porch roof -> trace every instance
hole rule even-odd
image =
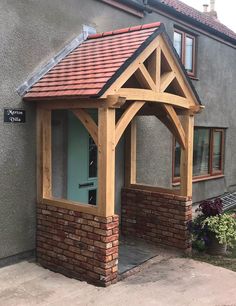
[[[157,36],[165,33],[164,25],[159,22],[149,24],[141,25],[98,34],[92,34],[80,45],[57,64],[38,81],[30,89],[24,96],[24,100],[42,100],[66,98],[87,97],[101,97],[109,88],[122,74],[125,70],[150,44]],[[169,44],[172,49],[192,92],[199,104],[201,104],[200,100],[192,84],[171,43],[167,38]]]

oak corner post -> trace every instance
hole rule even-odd
[[[115,109],[111,108],[100,108],[98,111],[98,208],[100,215],[105,216],[105,217],[114,215],[115,201]]]
[[[194,116],[188,112],[186,112],[186,113],[183,117],[183,128],[185,132],[185,145],[186,143],[185,149],[181,147],[181,156],[180,173],[181,187],[180,185],[181,195],[189,197],[192,197],[192,188],[193,166],[193,154],[194,122]]]
[[[137,127],[136,118],[133,118],[129,125],[129,126],[126,133],[125,146],[125,186],[128,187],[133,184],[136,184],[136,161],[137,151],[136,146],[137,146],[136,142],[137,136]]]
[[[44,197],[52,197],[52,166],[51,143],[51,110],[44,109],[37,105],[37,199],[40,203]]]

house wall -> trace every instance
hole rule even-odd
[[[16,89],[32,74],[50,59],[70,41],[81,33],[83,24],[91,25],[99,31],[139,24],[141,20],[137,17],[131,15],[94,0],[67,0],[43,0],[39,1],[17,0],[1,0],[0,5],[0,65],[1,69],[0,76],[0,167],[0,239],[1,243],[0,252],[0,259],[9,257],[8,261],[13,260],[13,255],[26,252],[35,248],[35,220],[36,184],[35,115],[35,106],[31,103],[22,103],[21,97],[17,94]],[[26,124],[3,124],[3,111],[5,107],[26,109]]]
[[[235,66],[236,56],[236,49],[205,35],[198,32],[189,30],[197,36],[197,76],[198,80],[192,80],[195,87],[205,108],[203,112],[195,117],[195,126],[227,128],[226,133],[225,149],[224,172],[224,177],[195,183],[193,185],[193,202],[197,202],[205,199],[220,195],[227,191],[236,191],[236,164],[234,161],[236,154],[236,144],[235,140],[236,126],[236,110],[235,106],[236,98],[236,88],[235,84],[236,72]],[[141,139],[138,140],[138,144],[143,143],[139,148],[139,156],[143,157],[138,160],[138,181],[149,182],[153,181],[156,184],[167,187],[171,186],[172,167],[169,163],[172,159],[172,140],[168,131],[161,127],[161,123],[153,122],[155,132],[149,130],[150,122],[149,118],[139,119],[138,132]],[[165,17],[160,14],[151,14],[144,18],[147,22],[159,20],[164,23],[169,36],[172,40],[174,26],[179,26],[187,30],[189,28],[169,18]],[[159,164],[154,152],[158,155],[163,155],[164,147],[166,153]],[[148,165],[149,171],[144,170],[151,159],[155,160],[151,167]],[[162,142],[162,148],[159,146]],[[158,178],[155,177],[158,172]],[[143,145],[146,141],[146,146]]]
[[[1,39],[0,52],[0,64],[1,68],[0,79],[0,174],[0,239],[1,243],[0,252],[0,259],[5,258],[34,249],[35,245],[36,162],[35,157],[35,108],[33,103],[22,103],[21,99],[16,92],[16,88],[63,47],[81,32],[83,23],[95,27],[98,32],[140,24],[153,22],[158,20],[165,24],[168,34],[173,38],[173,21],[159,14],[148,14],[142,19],[130,14],[94,0],[45,0],[37,1],[1,0],[0,5],[0,35]],[[236,149],[234,138],[236,130],[234,119],[234,106],[236,90],[233,83],[236,78],[235,61],[235,50],[210,38],[200,35],[198,47],[198,73],[199,81],[193,81],[207,110],[197,117],[197,125],[220,126],[230,127],[227,131],[226,149],[225,178],[194,184],[194,200],[219,194],[228,189],[234,190],[235,183],[236,166],[233,161]],[[171,169],[172,139],[166,130],[156,121],[152,121],[154,127],[151,133],[152,138],[148,137],[150,123],[147,119],[141,118],[138,123],[140,136],[138,140],[139,147],[138,170],[138,180],[142,181],[149,180],[165,186],[170,185]],[[4,107],[26,108],[26,124],[3,124],[3,111]],[[150,160],[150,151],[155,159],[157,170],[153,169],[148,175],[145,170],[146,160]],[[160,160],[165,151],[165,161]],[[144,143],[150,150],[144,149]],[[160,157],[156,156],[156,151]]]

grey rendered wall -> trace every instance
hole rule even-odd
[[[195,126],[218,127],[222,127],[227,128],[226,133],[225,151],[224,172],[225,176],[223,178],[204,181],[193,184],[193,201],[196,202],[208,198],[220,195],[227,191],[236,191],[236,118],[236,82],[236,49],[215,40],[196,31],[191,31],[197,35],[197,74],[198,80],[192,81],[200,97],[205,108],[203,112],[195,117]],[[142,119],[142,125],[139,126],[141,140],[139,140],[139,144],[146,142],[146,146],[139,145],[139,155],[143,158],[138,160],[138,181],[147,181],[166,186],[170,185],[171,168],[168,162],[172,160],[171,139],[167,130],[161,128],[160,124],[152,123],[156,133],[151,132],[153,137],[149,140],[150,130],[149,132],[150,119]],[[167,31],[171,39],[173,38],[173,29],[175,25],[181,25],[159,14],[147,15],[148,22],[158,20],[164,23]],[[159,175],[157,180],[155,173],[157,169],[157,165],[153,165],[153,171],[145,172],[146,163],[144,160],[148,161],[154,157],[159,166],[158,171]],[[164,151],[160,152],[159,143],[160,138],[165,140],[166,157],[162,157],[161,164],[159,157]],[[154,151],[158,152],[156,156],[152,155]],[[181,27],[187,29],[188,27]]]

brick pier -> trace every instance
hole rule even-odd
[[[192,219],[192,200],[186,197],[164,194],[157,192],[146,191],[130,188],[124,188],[122,191],[122,215],[121,222],[122,220],[121,228],[122,234],[141,238],[154,243],[175,247],[184,251],[188,251],[191,247],[187,225],[188,221]]]
[[[37,204],[37,259],[40,264],[46,268],[80,280],[84,280],[90,283],[102,286],[107,286],[117,281],[118,267],[118,249],[119,219],[117,215],[106,218],[48,205]]]

